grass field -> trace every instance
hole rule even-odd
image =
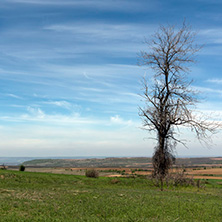
[[[222,167],[208,166],[201,166],[193,168],[191,167],[185,168],[177,167],[170,170],[170,173],[174,174],[180,172],[185,171],[186,176],[189,177],[196,179],[215,179],[222,180]],[[122,177],[132,175],[136,176],[139,175],[147,176],[152,174],[152,168],[124,168],[120,167],[110,168],[105,168],[97,167],[96,170],[99,171],[101,176],[110,177],[115,177],[120,176]],[[51,173],[60,174],[81,175],[85,175],[85,170],[89,169],[93,169],[91,168],[86,168],[88,167],[80,168],[56,167],[52,167],[48,168],[44,167],[26,167],[26,171],[31,172],[38,172]],[[19,171],[19,166],[13,166],[15,167],[10,167],[10,169]]]
[[[5,170],[0,170],[0,221],[6,221],[10,222],[17,221],[97,221],[111,221],[115,222],[122,221],[190,221],[221,221],[222,215],[222,181],[218,180],[208,180],[205,188],[198,189],[197,187],[165,187],[165,191],[161,192],[158,188],[154,186],[150,180],[139,178],[117,178],[119,179],[101,177],[96,179],[83,176],[66,175],[62,175],[46,173],[20,172]]]

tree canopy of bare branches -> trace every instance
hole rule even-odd
[[[178,129],[181,126],[189,127],[196,135],[199,140],[205,140],[209,139],[209,134],[215,133],[218,125],[213,122],[206,119],[202,116],[195,115],[195,105],[198,101],[196,92],[191,87],[191,82],[188,77],[190,63],[191,64],[195,62],[194,54],[201,49],[194,43],[195,37],[195,33],[191,31],[191,29],[184,22],[181,28],[177,29],[173,26],[161,26],[157,32],[153,36],[151,41],[144,41],[148,47],[148,50],[140,52],[140,65],[149,66],[153,71],[152,79],[143,78],[143,84],[144,90],[142,96],[145,101],[145,107],[139,109],[139,115],[142,117],[144,130],[155,131],[157,136],[157,144],[154,152],[153,159],[154,175],[160,179],[161,185],[161,189],[163,189],[163,181],[174,161],[173,150],[178,142],[184,143],[177,137]]]

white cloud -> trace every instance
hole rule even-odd
[[[72,104],[66,101],[54,101],[50,102],[46,102],[46,103],[61,107],[69,109],[72,107]]]
[[[130,120],[126,120],[128,121],[123,120],[119,115],[114,115],[116,116],[112,116],[110,119],[111,123],[114,123],[115,124],[129,126],[133,124],[134,123]]]
[[[24,99],[22,97],[14,94],[6,94],[6,96],[18,99]]]
[[[92,124],[98,124],[102,122],[95,119],[81,117],[79,113],[77,112],[72,112],[72,113],[68,115],[58,114],[46,114],[43,110],[38,107],[33,107],[29,106],[27,109],[28,113],[26,113],[19,115],[15,115],[1,116],[0,119],[6,123],[7,122],[24,123],[42,125],[40,124],[49,125],[58,125],[56,126],[62,125],[60,126],[67,125],[65,126],[72,125],[81,125],[83,128]]]
[[[28,107],[27,109],[30,114],[34,117],[38,119],[44,119],[46,115],[45,114],[40,108],[38,108]],[[29,117],[26,115],[22,116],[25,117]]]
[[[204,94],[209,93],[213,93],[216,94],[214,93],[221,95],[222,95],[222,90],[208,87],[194,86],[193,89],[197,90],[199,92]]]
[[[80,106],[79,105],[73,104],[69,102],[65,101],[45,101],[41,103],[49,105],[51,105],[59,107],[72,111],[76,110],[77,107],[79,110]]]
[[[219,84],[222,84],[222,79],[218,79],[216,78],[214,79],[209,79],[205,81],[207,82]]]
[[[217,44],[222,44],[222,28],[216,28],[212,29],[203,29],[198,32],[198,36],[199,35],[204,38],[202,39],[208,42],[206,43],[208,44],[212,43]]]

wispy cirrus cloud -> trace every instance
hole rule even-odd
[[[78,126],[83,129],[85,129],[93,125],[95,125],[99,126],[103,128],[110,127],[118,125],[119,126],[132,126],[139,125],[139,123],[138,122],[134,122],[131,120],[126,120],[122,118],[118,115],[112,116],[108,119],[108,118],[88,117],[82,117],[80,113],[74,112],[69,113],[71,114],[48,114],[41,109],[42,108],[37,107],[29,106],[31,107],[27,107],[27,112],[23,114],[18,115],[14,116],[16,115],[1,116],[0,119],[5,122],[17,122],[24,123],[32,125],[34,123],[38,125],[42,125],[43,123],[45,126],[58,125],[56,126],[73,125]]]
[[[56,0],[3,0],[4,2],[9,3],[17,3],[33,5],[52,6],[58,6],[67,7],[67,6],[71,7],[86,8],[91,8],[89,9],[96,8],[97,10],[118,11],[126,11],[130,10],[133,12],[142,11],[146,10],[144,9],[144,5],[145,3],[148,7],[149,6],[147,10],[152,10],[157,9],[158,5],[158,4],[150,0],[148,1],[143,1],[139,2],[127,0],[118,1],[116,0],[112,1],[94,0],[93,1],[89,0],[62,0],[64,1]]]
[[[15,60],[24,61],[30,60],[35,65],[39,63],[53,63],[53,60],[62,60],[73,59],[74,62],[77,59],[81,60],[86,56],[92,59],[90,61],[97,60],[100,58],[109,56],[114,57],[136,57],[136,53],[142,49],[144,45],[142,42],[146,34],[151,32],[155,29],[150,25],[141,25],[122,23],[123,24],[118,24],[95,22],[80,23],[76,22],[76,23],[50,25],[38,28],[32,31],[30,27],[15,28],[10,30],[4,30],[1,35],[6,37],[11,44],[6,44],[0,41],[0,47],[1,51],[4,55],[4,59],[11,61]],[[43,39],[40,44],[39,39]],[[97,57],[93,56],[97,53]]]
[[[220,84],[222,84],[222,79],[216,78],[212,79],[210,79],[206,80],[206,82]]]
[[[217,89],[209,87],[200,86],[199,86],[192,87],[195,89],[200,93],[204,94],[211,93],[215,95],[216,94],[222,95],[222,90],[221,89]]]
[[[73,111],[77,108],[79,109],[80,107],[79,105],[73,104],[69,102],[65,101],[46,101],[42,102],[42,104],[51,105],[63,108],[68,110]]]
[[[64,125],[75,124],[80,125],[89,124],[93,124],[97,123],[94,120],[81,117],[79,113],[72,113],[68,115],[58,114],[48,114],[38,107],[28,107],[26,113],[18,115],[13,115],[1,116],[0,118],[2,121],[9,122],[13,122],[28,123],[32,124],[35,123],[41,125],[41,124],[52,125]]]
[[[8,93],[10,94],[6,94],[6,96],[13,98],[20,99],[24,99],[22,97],[14,94]]]
[[[213,29],[204,29],[199,31],[198,34],[199,35],[203,37],[205,39],[206,39],[208,44],[210,43],[221,44],[222,42],[222,28],[215,28]]]
[[[48,26],[45,27],[44,30],[48,30],[56,32],[70,33],[75,34],[75,39],[78,35],[80,36],[84,36],[86,37],[90,35],[90,38],[89,38],[85,40],[92,41],[97,40],[91,37],[95,37],[101,39],[105,39],[122,40],[131,39],[136,42],[136,39],[140,39],[144,37],[140,34],[145,31],[144,30],[148,31],[152,28],[155,28],[151,26],[153,25],[146,25],[144,24],[136,25],[132,23],[122,23],[122,24],[94,22],[85,23],[75,22],[77,23],[60,24],[56,24]]]
[[[51,77],[56,75],[57,77],[62,75],[61,74],[62,72],[63,77],[71,77],[77,79],[75,80],[80,80],[76,77],[84,77],[84,79],[89,81],[90,83],[95,82],[105,82],[103,78],[110,77],[118,79],[125,78],[127,78],[126,77],[130,79],[130,78],[141,75],[145,71],[136,65],[136,59],[134,65],[116,64],[96,64],[78,65],[80,64],[74,65],[66,65],[66,66],[62,64],[51,64],[47,65],[45,64],[41,65],[41,69],[46,71],[44,72],[46,73],[39,73],[39,75],[43,76],[47,74],[47,75]],[[109,82],[106,83],[109,84]]]
[[[216,28],[203,29],[199,30],[197,34],[198,40],[199,43],[204,45],[204,47],[197,53],[200,55],[209,55],[211,56],[216,55],[214,56],[219,55],[221,54],[222,46],[222,28],[220,27],[214,27]]]

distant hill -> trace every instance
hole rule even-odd
[[[0,165],[18,165],[24,162],[24,161],[28,161],[33,159],[35,158],[27,157],[0,157]]]
[[[105,156],[91,157],[93,156],[77,156],[71,157],[73,156],[69,157],[71,156],[68,157],[62,156],[53,157],[55,156],[51,156],[49,157],[0,157],[0,165],[9,165],[13,166],[14,165],[19,165],[26,161],[34,160],[39,159],[43,160],[44,159],[82,159],[99,158],[105,158]]]
[[[49,167],[74,167],[72,168],[79,167],[129,167],[146,167],[150,165],[151,165],[151,158],[142,157],[138,158],[107,158],[99,159],[95,158],[91,159],[38,159],[29,161],[25,161],[23,164],[26,166],[30,166]]]
[[[152,166],[152,162],[151,158],[143,157],[129,157],[127,158],[104,158],[78,159],[37,159],[29,161],[25,161],[23,164],[26,166],[35,167],[71,167],[75,168],[94,167],[126,167],[139,168],[150,167]],[[222,158],[220,157],[206,157],[202,158],[180,158],[176,159],[176,165],[191,166],[196,166],[210,164],[222,164]]]

